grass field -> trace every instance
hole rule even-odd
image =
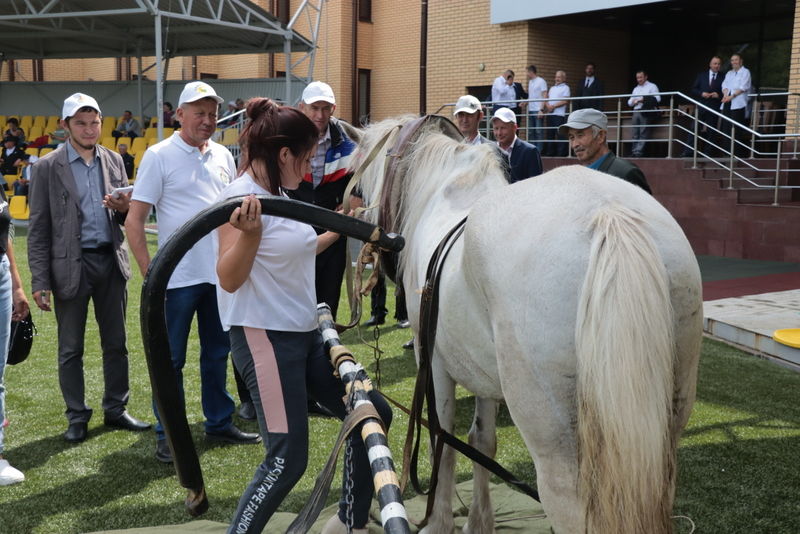
[[[87,403],[95,409],[87,441],[77,445],[66,444],[61,435],[67,426],[57,378],[55,321],[53,315],[35,310],[34,317],[39,333],[29,360],[6,371],[7,415],[11,422],[6,434],[6,457],[27,475],[25,483],[0,488],[0,534],[63,534],[188,522],[183,505],[184,493],[170,467],[154,461],[154,433],[111,431],[103,427],[100,403],[102,392],[101,362],[96,324],[90,318],[86,338]],[[699,533],[800,533],[800,470],[798,466],[800,439],[800,375],[752,357],[724,345],[706,339],[703,346],[697,404],[680,448],[679,484],[674,514],[692,517]],[[217,446],[204,442],[196,360],[190,356],[185,374],[188,416],[201,460],[211,507],[205,518],[224,522],[229,519],[242,491],[263,455],[263,446]],[[412,354],[400,347],[412,335],[389,324],[379,330],[381,387],[396,399],[410,401],[415,369]],[[129,285],[128,327],[131,374],[130,413],[152,422],[149,385],[138,320],[141,279],[137,273]],[[302,506],[339,430],[334,420],[312,419],[309,470],[280,509],[295,512]],[[499,461],[523,479],[535,482],[533,464],[508,414],[503,410],[499,422]],[[347,333],[343,338],[375,377],[374,330]],[[457,433],[465,435],[471,418],[472,398],[463,390],[459,392]],[[390,445],[399,462],[407,418],[396,410]],[[23,278],[29,288],[24,237],[15,242]],[[470,479],[471,464],[463,458],[458,463],[458,480]],[[193,334],[188,354],[197,354],[198,347]],[[243,429],[255,431],[256,424],[236,421]],[[335,477],[331,501],[338,495],[339,477]],[[679,522],[677,532],[689,532],[688,522]],[[236,391],[229,374],[230,391]]]

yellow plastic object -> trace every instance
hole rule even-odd
[[[792,328],[788,329],[780,329],[773,332],[773,339],[779,343],[796,348],[800,348],[800,328]]]
[[[26,196],[13,196],[10,200],[9,213],[13,219],[22,220],[28,220],[29,216],[29,210]]]

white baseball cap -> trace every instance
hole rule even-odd
[[[328,84],[320,81],[316,81],[307,85],[302,94],[302,100],[307,104],[311,104],[318,101],[324,101],[334,105],[336,104],[333,90]]]
[[[102,113],[96,100],[92,97],[82,93],[76,93],[65,99],[62,110],[62,119],[65,120],[70,117],[71,117],[80,109],[84,107],[89,107],[95,109],[98,113]]]
[[[454,116],[461,112],[465,112],[471,114],[476,112],[481,111],[482,107],[480,101],[475,97],[471,95],[464,95],[458,99],[455,107]]]
[[[501,107],[496,110],[491,120],[498,119],[507,123],[512,123],[516,124],[516,117],[513,111],[506,107]]]
[[[185,103],[190,103],[205,98],[212,98],[219,104],[225,101],[224,99],[218,96],[212,87],[206,83],[201,81],[194,81],[186,84],[179,98],[179,107]]]

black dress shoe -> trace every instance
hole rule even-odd
[[[362,325],[365,326],[370,327],[378,325],[383,325],[385,322],[385,317],[381,316],[371,316],[369,320],[368,320]]]
[[[104,424],[107,426],[133,431],[143,431],[151,428],[151,424],[137,420],[125,411],[122,414],[115,418],[107,416],[104,417]]]
[[[327,408],[316,402],[310,399],[308,401],[308,414],[311,415],[321,416],[322,417],[337,418],[337,416]]]
[[[245,401],[247,402],[242,402],[238,410],[239,417],[245,420],[251,421],[256,419],[257,417],[252,401]]]
[[[221,442],[233,444],[255,444],[261,442],[262,438],[258,433],[247,433],[242,431],[233,424],[224,431],[211,433],[210,431],[205,433],[207,439],[211,441]]]
[[[166,439],[157,440],[156,445],[155,458],[160,462],[168,464],[173,462],[173,458],[170,450],[167,443]]]
[[[84,441],[87,437],[88,430],[88,426],[86,422],[80,422],[76,423],[70,423],[67,430],[63,435],[65,440],[72,443],[76,443]]]
[[[414,346],[415,338],[411,338],[410,340],[402,345],[402,348],[408,350],[413,350]]]

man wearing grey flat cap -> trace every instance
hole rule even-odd
[[[572,112],[569,116],[567,122],[559,127],[559,134],[568,138],[570,145],[581,165],[618,177],[640,187],[647,192],[653,194],[643,173],[636,165],[615,155],[609,148],[607,142],[607,118],[604,113],[592,108],[587,108]]]

